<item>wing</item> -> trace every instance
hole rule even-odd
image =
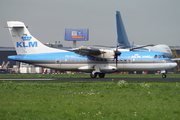
[[[146,45],[135,47],[131,48],[130,51],[134,51],[132,50],[142,48],[150,46],[155,46],[152,44],[148,44],[150,45]]]
[[[115,51],[111,49],[112,50],[104,49],[100,49],[92,47],[86,46],[81,46],[81,47],[70,50],[74,52],[77,54],[84,56],[91,56],[99,58],[112,59],[116,58],[115,57]]]

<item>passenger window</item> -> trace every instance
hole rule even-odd
[[[155,55],[154,58],[157,58],[157,55]]]
[[[158,55],[158,58],[161,58],[161,55]]]

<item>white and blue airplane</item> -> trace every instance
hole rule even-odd
[[[165,70],[176,67],[177,63],[173,61],[160,52],[144,51],[131,51],[124,49],[118,49],[118,47],[114,49],[100,49],[84,46],[77,48],[69,50],[58,49],[54,48],[48,47],[43,44],[31,35],[23,22],[15,21],[8,21],[7,23],[17,54],[18,55],[8,56],[8,59],[12,60],[31,64],[39,66],[46,67],[62,71],[80,71],[90,73],[91,78],[96,78],[98,74],[99,78],[104,78],[106,73],[111,73],[119,71],[162,71],[163,75],[161,77],[166,78]]]
[[[168,58],[172,59],[173,57],[173,55],[171,49],[169,48],[170,47],[164,44],[152,45],[153,44],[147,45],[136,45],[130,44],[127,36],[125,28],[123,22],[121,15],[119,11],[116,11],[116,18],[117,34],[117,39],[118,43],[117,46],[119,46],[121,48],[133,50],[138,51],[155,51],[164,53]]]

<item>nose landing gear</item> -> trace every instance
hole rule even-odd
[[[166,75],[167,71],[165,70],[161,70],[162,78],[166,78]]]
[[[166,74],[163,73],[162,76],[162,78],[166,78]]]

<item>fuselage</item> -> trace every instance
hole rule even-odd
[[[73,52],[63,52],[47,53],[31,54],[19,55],[9,56],[8,58],[12,60],[23,62],[36,65],[39,66],[46,67],[63,71],[75,71],[92,72],[95,68],[93,67],[98,66],[99,69],[100,67],[101,72],[108,73],[114,72],[117,71],[135,71],[133,70],[140,71],[148,71],[165,70],[173,68],[177,65],[176,62],[173,61],[166,57],[163,53],[157,52],[133,52],[124,51],[126,52],[121,52],[121,54],[118,58],[117,67],[116,65],[116,61],[111,59],[105,59],[88,56],[82,56]]]

